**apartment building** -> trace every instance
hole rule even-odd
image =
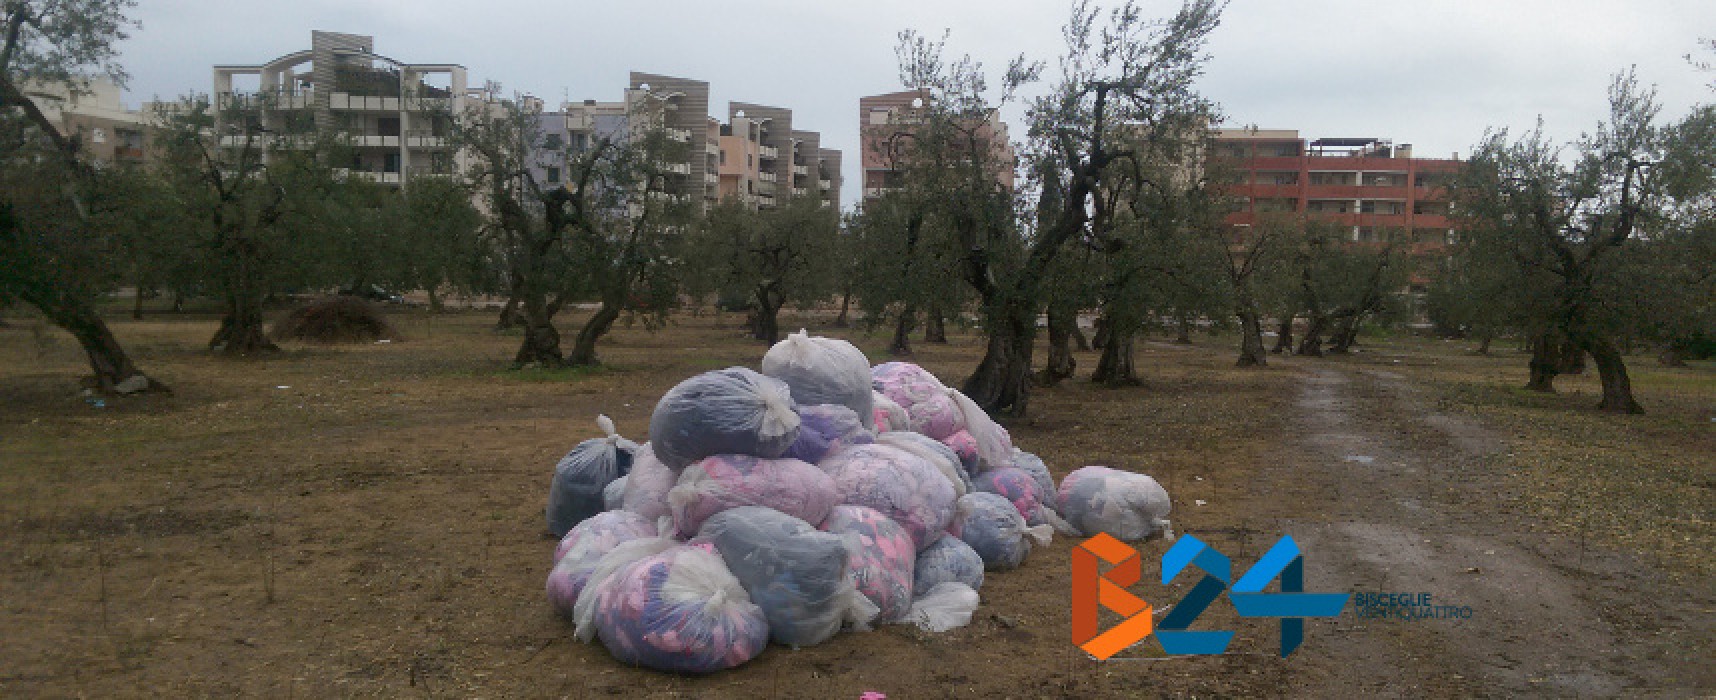
[[[218,107],[235,107],[252,115],[264,133],[276,136],[337,133],[348,137],[353,154],[347,173],[389,185],[401,186],[414,177],[454,175],[461,169],[448,138],[452,120],[463,114],[471,102],[487,102],[494,96],[467,87],[467,69],[452,63],[406,63],[375,53],[373,37],[313,30],[310,47],[255,65],[218,65],[213,68],[213,100]],[[241,147],[246,137],[229,133],[227,125],[219,123],[224,147]],[[307,147],[309,139],[285,139],[272,143]]]
[[[898,186],[903,166],[901,162],[915,126],[922,123],[924,108],[931,95],[925,90],[909,90],[860,98],[859,102],[860,146],[863,171],[862,190],[865,199],[872,199]],[[995,179],[1010,189],[1015,185],[1015,154],[1006,125],[995,111],[991,111],[978,126],[979,135],[994,151]]]
[[[756,208],[770,208],[784,204],[789,197],[818,197],[823,205],[839,209],[841,151],[822,148],[820,132],[792,129],[791,109],[741,102],[729,102],[729,122],[711,127],[717,135],[717,198],[735,197]]]
[[[1213,155],[1228,169],[1238,209],[1227,217],[1230,224],[1248,227],[1270,212],[1301,212],[1350,227],[1352,242],[1375,242],[1396,231],[1408,235],[1413,252],[1436,251],[1447,244],[1454,229],[1446,186],[1461,166],[1457,159],[1414,158],[1411,144],[1396,145],[1388,138],[1302,138],[1296,130],[1216,130]]]
[[[653,128],[662,128],[670,140],[682,144],[683,160],[668,164],[670,180],[666,188],[668,194],[705,206],[717,197],[717,184],[709,179],[709,84],[704,81],[634,71],[630,73],[630,86],[626,98],[630,127],[634,134]]]
[[[23,90],[64,137],[79,139],[83,153],[98,163],[143,163],[149,158],[148,143],[152,131],[150,110],[129,110],[122,104],[120,88],[105,76],[90,79],[76,95],[61,84],[28,86]]]

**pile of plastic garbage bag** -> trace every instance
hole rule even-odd
[[[582,441],[555,466],[545,520],[559,538],[545,588],[552,608],[575,624],[575,636],[587,642],[598,638],[620,661],[663,671],[704,674],[741,665],[774,643],[795,648],[819,644],[841,633],[903,622],[937,633],[966,625],[977,607],[985,573],[1017,568],[1056,531],[1070,535],[1109,534],[1131,540],[1168,532],[1168,496],[1150,477],[1097,466],[1076,470],[1057,488],[1044,461],[1015,447],[1008,433],[971,400],[916,365],[893,361],[875,366],[850,342],[798,332],[769,349],[758,372],[741,367],[706,372],[681,381],[658,400],[643,445],[621,438],[607,417],[597,419],[604,436]]]

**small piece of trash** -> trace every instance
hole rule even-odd
[[[1207,505],[1207,502],[1203,500],[1194,500],[1195,505],[1199,506],[1203,506]]]
[[[1364,464],[1368,464],[1373,463],[1375,459],[1373,456],[1363,455],[1348,455],[1342,458],[1344,462],[1354,462]]]
[[[376,344],[387,344],[391,343],[391,339],[380,339],[376,341]]]
[[[1481,574],[1481,569],[1478,567],[1470,567],[1465,569],[1465,573],[1472,574]]]
[[[1494,555],[1496,551],[1492,550],[1486,550],[1485,553],[1487,555]]]
[[[859,696],[859,700],[887,700],[887,696],[883,693],[875,691],[865,691]]]
[[[1197,481],[1203,481],[1203,477],[1199,476],[1194,476],[1194,480]]]
[[[277,385],[275,388],[278,390],[284,390],[292,388],[288,385]]]

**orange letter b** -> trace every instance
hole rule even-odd
[[[1099,660],[1104,660],[1149,636],[1153,630],[1152,606],[1125,589],[1141,579],[1141,561],[1137,551],[1105,533],[1100,533],[1074,547],[1071,557],[1072,579],[1072,642]],[[1127,618],[1124,622],[1098,635],[1098,606],[1106,608]],[[1099,572],[1099,559],[1113,566],[1105,575]]]

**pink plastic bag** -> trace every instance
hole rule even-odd
[[[879,622],[901,621],[910,611],[913,593],[916,550],[911,538],[902,527],[878,511],[864,506],[840,505],[835,507],[821,529],[832,534],[850,537],[848,569],[858,590],[880,609]]]
[[[586,519],[570,530],[557,547],[554,559],[556,563],[548,576],[545,588],[551,604],[558,613],[569,618],[573,616],[575,603],[600,559],[619,545],[632,540],[657,536],[656,524],[634,513],[623,511],[606,511]]]
[[[900,449],[877,444],[852,446],[830,455],[819,466],[833,478],[841,503],[866,506],[882,513],[904,528],[913,541],[915,550],[920,551],[942,535],[952,517],[956,498],[952,487],[940,471],[918,456]]]
[[[675,532],[678,537],[689,537],[696,534],[704,520],[724,510],[749,505],[768,507],[799,518],[814,526],[820,524],[839,500],[833,479],[816,466],[794,459],[766,459],[745,455],[716,455],[699,461],[688,467],[668,496]]]
[[[671,513],[667,500],[667,495],[677,482],[679,475],[655,458],[649,443],[645,443],[636,451],[631,471],[627,478],[622,503],[623,509],[637,514],[653,522]]]

